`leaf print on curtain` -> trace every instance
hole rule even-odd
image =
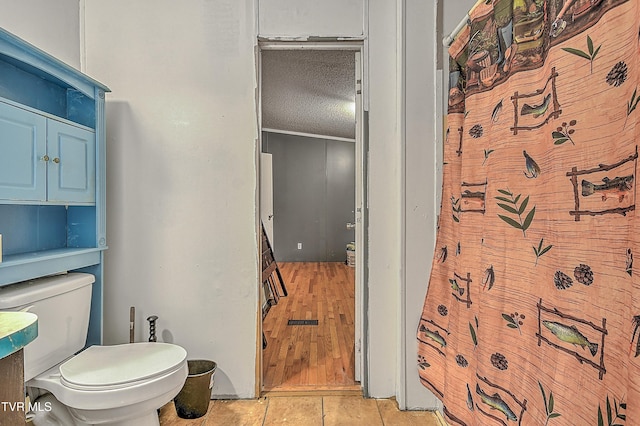
[[[640,282],[633,272],[633,253],[640,242],[636,213],[636,192],[640,130],[640,2],[625,0],[482,0],[472,13],[468,24],[450,46],[450,66],[447,129],[444,147],[442,199],[451,201],[443,203],[428,289],[417,331],[418,345],[417,372],[423,385],[443,401],[445,418],[452,425],[638,425],[640,420],[640,378]]]

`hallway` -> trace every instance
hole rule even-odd
[[[268,343],[263,352],[263,391],[340,390],[360,392],[360,384],[355,381],[354,354],[354,269],[340,262],[281,262],[279,267],[284,279],[289,295],[279,299],[279,303],[271,308],[263,322],[263,330]],[[288,325],[288,320],[318,320],[318,325]]]

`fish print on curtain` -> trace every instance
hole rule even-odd
[[[639,131],[640,1],[616,0],[486,0],[472,11],[470,22],[450,48],[449,103],[444,151],[442,207],[428,291],[417,331],[418,347],[417,369],[422,383],[443,401],[446,420],[453,425],[640,425],[640,272],[634,266],[634,256],[640,256],[636,203]]]

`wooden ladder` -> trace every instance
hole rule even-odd
[[[272,306],[278,303],[279,297],[285,297],[288,295],[286,287],[274,256],[272,248],[265,230],[264,224],[261,223],[262,231],[262,280],[261,280],[266,300],[266,303],[262,310],[262,319],[264,319]],[[263,331],[262,337],[263,341],[263,349],[268,345]],[[276,277],[282,293],[281,295],[276,284]]]

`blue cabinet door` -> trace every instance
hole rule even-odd
[[[0,199],[7,200],[46,201],[46,122],[46,118],[28,111],[0,102]]]
[[[49,159],[48,168],[48,201],[75,203],[95,203],[95,133],[91,131],[53,120],[48,120],[47,139],[47,147]]]

